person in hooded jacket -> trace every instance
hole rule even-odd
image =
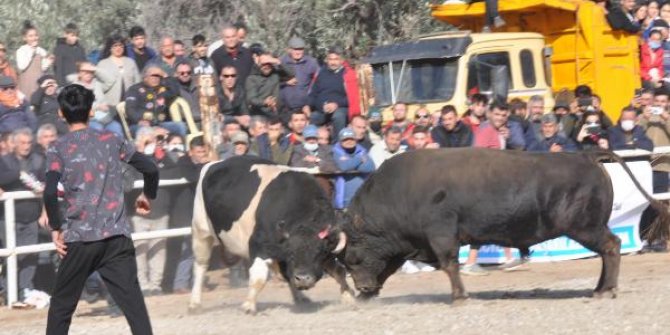
[[[55,58],[53,67],[57,83],[61,86],[64,86],[68,84],[67,76],[73,74],[77,73],[77,64],[86,61],[86,56],[85,49],[79,44],[79,30],[76,24],[72,23],[68,23],[65,27],[63,37],[57,39],[53,53]]]

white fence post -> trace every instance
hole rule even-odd
[[[7,270],[5,275],[7,279],[7,305],[11,308],[12,304],[18,300],[17,268],[17,256],[14,250],[16,246],[15,215],[15,199],[11,198],[7,198],[4,202],[6,234],[6,249],[11,251],[7,258]]]

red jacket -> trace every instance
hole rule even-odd
[[[349,105],[348,114],[348,120],[351,120],[355,116],[361,114],[360,103],[360,94],[357,76],[355,69],[350,66],[347,62],[344,62],[344,71],[345,71],[343,76],[345,89]]]
[[[640,65],[641,71],[641,76],[643,80],[647,81],[651,80],[650,70],[655,69],[658,71],[659,78],[663,78],[664,75],[663,70],[663,48],[659,48],[654,51],[649,47],[648,43],[644,43],[641,47],[641,61]]]

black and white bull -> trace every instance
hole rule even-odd
[[[256,157],[244,156],[208,164],[202,170],[196,191],[192,229],[193,249],[195,258],[194,271],[194,283],[189,309],[196,310],[200,307],[202,285],[213,245],[221,243],[227,252],[250,260],[252,264],[249,270],[249,294],[242,308],[249,313],[255,313],[257,295],[264,287],[271,268],[279,271],[289,284],[293,298],[296,303],[308,301],[299,290],[309,289],[322,277],[324,268],[340,285],[343,300],[353,300],[353,291],[347,286],[344,267],[337,263],[334,252],[338,252],[345,244],[344,234],[333,230],[336,226],[335,212],[329,200],[316,181],[311,175],[290,169]]]
[[[390,159],[362,185],[352,201],[344,227],[347,245],[339,256],[351,274],[362,297],[376,296],[387,279],[408,259],[437,264],[450,278],[453,300],[467,298],[459,273],[458,252],[461,244],[493,244],[519,248],[522,254],[527,255],[530,246],[543,241],[565,235],[600,255],[603,261],[602,271],[594,294],[615,297],[620,263],[620,241],[607,226],[613,203],[613,190],[610,178],[599,161],[605,159],[614,159],[622,163],[619,158],[609,153],[586,154],[551,153],[545,154],[475,149],[448,149],[410,152]],[[641,187],[624,164],[623,166],[645,197],[657,205]]]

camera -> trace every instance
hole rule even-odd
[[[661,115],[663,113],[663,109],[662,107],[654,106],[650,108],[653,115]]]
[[[599,134],[601,131],[601,126],[597,124],[590,124],[592,125],[587,125],[586,130],[586,132],[590,135]]]

